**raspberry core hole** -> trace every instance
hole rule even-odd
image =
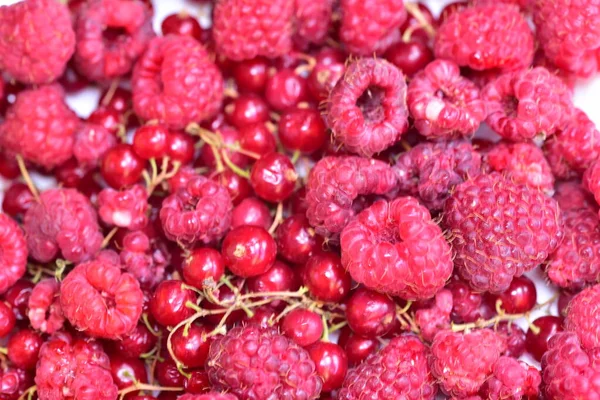
[[[384,108],[382,102],[385,96],[385,89],[373,85],[368,87],[358,99],[356,105],[362,112],[365,119],[373,123],[377,123],[382,122],[385,118]]]

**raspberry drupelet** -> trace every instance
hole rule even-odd
[[[583,176],[582,184],[584,188],[590,192],[594,197],[597,204],[600,204],[600,161],[594,161],[590,166],[585,172]]]
[[[107,151],[116,145],[117,141],[116,137],[109,132],[106,128],[100,125],[84,122],[79,125],[79,129],[75,133],[73,148],[73,154],[75,158],[80,164],[88,166],[97,166]]]
[[[127,233],[123,239],[123,247],[120,253],[120,260],[123,268],[134,276],[140,283],[143,288],[153,288],[164,279],[165,274],[165,270],[171,260],[171,256],[165,244],[159,238],[153,239],[149,238],[143,231],[133,231]]]
[[[402,197],[390,202],[381,199],[362,212],[344,228],[340,236],[342,263],[354,280],[377,291],[409,300],[426,299],[435,295],[445,284],[453,269],[451,250],[443,235],[440,227],[432,221],[429,211],[413,197]]]
[[[11,287],[25,274],[28,254],[27,246],[23,232],[16,222],[6,214],[0,212],[0,294],[4,293]]]
[[[480,390],[480,394],[481,398],[494,400],[507,399],[538,398],[542,379],[538,369],[514,358],[502,356],[498,359],[494,365],[490,378],[485,382]]]
[[[349,151],[360,155],[369,157],[386,149],[395,143],[408,128],[408,113],[406,105],[406,85],[402,72],[392,64],[380,59],[364,58],[353,62],[348,66],[344,75],[337,83],[331,92],[327,102],[326,121],[334,136]]]
[[[310,0],[295,0],[295,9],[294,14],[296,31],[294,37],[294,43],[302,47],[306,47],[310,44],[323,44],[327,36],[331,24],[331,20],[333,9],[333,0],[314,1]]]
[[[60,283],[54,279],[49,278],[42,280],[35,285],[31,293],[28,303],[28,317],[32,327],[44,333],[51,334],[59,330],[63,327],[65,318],[63,314],[59,296],[60,290]]]
[[[567,314],[564,325],[566,330],[576,333],[580,340],[581,345],[584,349],[591,350],[600,346],[600,313],[597,307],[600,300],[600,284],[588,287],[583,290],[571,299],[567,308]]]
[[[202,394],[185,394],[177,398],[179,400],[238,400],[238,397],[228,393],[220,393],[212,391],[211,392]]]
[[[141,185],[137,184],[128,189],[119,191],[109,188],[104,189],[99,193],[97,201],[98,205],[98,213],[103,222],[110,226],[115,226],[132,230],[136,230],[144,228],[148,222],[147,210],[149,206],[147,202],[148,196],[146,188]]]
[[[451,315],[453,308],[453,295],[451,291],[447,289],[443,289],[436,293],[434,301],[431,307],[418,309],[415,313],[415,322],[419,328],[421,337],[426,341],[431,342],[439,331],[451,328]]]

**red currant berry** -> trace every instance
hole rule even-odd
[[[366,338],[356,334],[348,327],[344,327],[340,333],[338,343],[345,351],[350,365],[358,365],[378,349],[379,343],[377,339]]]
[[[277,317],[277,310],[270,305],[264,305],[252,310],[253,315],[251,316],[245,315],[243,319],[244,323],[258,325],[264,327],[271,327],[276,326],[275,320]]]
[[[82,182],[84,178],[89,172],[89,168],[86,167],[80,164],[73,158],[55,168],[53,172],[58,182],[61,186],[69,188],[75,188],[79,186]]]
[[[158,338],[142,323],[137,323],[135,330],[121,340],[113,342],[113,352],[127,358],[139,358],[142,354],[150,352],[156,344]]]
[[[331,65],[335,63],[345,63],[346,59],[346,54],[341,49],[330,47],[323,47],[319,51],[315,57],[316,64],[327,65]]]
[[[123,114],[132,108],[132,95],[131,91],[121,87],[117,87],[112,93],[110,88],[105,90],[102,94],[100,98],[98,106],[101,107],[103,106],[116,111],[120,114]]]
[[[345,70],[345,66],[343,62],[335,62],[330,64],[318,63],[317,64],[312,71],[307,80],[307,85],[312,97],[319,101],[324,101],[329,97],[329,93],[344,74]]]
[[[259,123],[246,126],[240,128],[240,146],[245,150],[255,153],[260,156],[276,151],[277,146],[275,137],[269,130],[264,123]]]
[[[186,12],[181,12],[176,14],[172,14],[168,16],[162,21],[161,28],[164,37],[165,35],[171,34],[183,36],[190,36],[202,43],[205,43],[209,37],[209,33],[202,28],[197,20]]]
[[[418,19],[413,15],[409,12],[408,17],[400,29],[400,31],[404,33],[409,29],[411,30],[411,37],[417,36],[423,38],[425,42],[429,41],[429,37],[426,32],[424,28],[420,19]],[[417,3],[420,12],[424,18],[427,24],[431,25],[433,27],[437,26],[437,22],[431,11],[426,4],[421,3]]]
[[[250,196],[252,192],[252,189],[249,180],[228,169],[227,169],[213,176],[212,179],[218,182],[227,189],[231,197],[233,204],[237,205]]]
[[[117,135],[123,124],[120,112],[111,108],[104,107],[100,107],[94,111],[87,119],[88,122],[94,124],[102,126],[114,135]]]
[[[346,317],[350,328],[358,335],[369,338],[375,338],[384,335],[390,331],[394,324],[396,313],[396,306],[392,299],[385,295],[365,288],[360,288],[354,291],[346,303]]]
[[[23,320],[27,318],[27,311],[29,299],[34,285],[30,280],[20,279],[10,288],[4,293],[4,299],[11,308],[17,320]]]
[[[190,376],[185,379],[184,386],[186,392],[192,394],[201,394],[210,391],[211,386],[209,380],[208,375],[205,370],[200,369],[198,370],[194,370],[190,372]]]
[[[302,276],[305,285],[316,299],[328,302],[339,303],[347,296],[351,288],[351,278],[341,264],[340,257],[334,253],[326,252],[316,254],[310,258],[303,270]]]
[[[264,91],[268,78],[268,73],[269,63],[267,59],[260,57],[242,61],[236,64],[233,69],[233,76],[236,82],[239,92],[252,92],[260,94]]]
[[[434,60],[434,55],[431,49],[425,44],[420,41],[411,41],[409,42],[399,42],[391,46],[386,52],[384,56],[386,59],[397,67],[407,76],[411,77],[418,72],[425,68],[425,66]]]
[[[279,137],[282,144],[287,150],[294,151],[298,150],[304,153],[312,153],[322,148],[327,139],[327,128],[319,112],[313,109],[292,109],[282,115],[279,124]]]
[[[220,138],[225,145],[234,146],[239,146],[240,138],[240,134],[238,130],[227,126],[220,129],[215,132]],[[244,168],[249,162],[249,158],[241,153],[231,149],[224,148],[219,151],[222,159],[225,155],[229,158],[231,162],[241,168]],[[217,165],[214,154],[215,150],[210,145],[206,144],[200,149],[199,159],[205,166],[214,167]]]
[[[188,301],[195,304],[196,298],[195,293],[191,290],[184,288],[182,281],[171,280],[167,280],[160,283],[157,287],[150,301],[150,311],[155,320],[163,326],[174,326],[194,314],[194,310],[186,305]]]
[[[554,334],[563,330],[562,323],[562,318],[554,316],[543,316],[533,321],[533,325],[537,328],[533,330],[530,328],[526,335],[526,349],[536,360],[541,361],[542,356],[548,350],[548,341]]]
[[[283,318],[281,326],[283,333],[299,345],[304,347],[317,342],[323,334],[324,329],[322,320],[320,316],[314,312],[304,309],[295,309],[289,313]]]
[[[304,186],[294,192],[288,200],[288,202],[291,214],[305,214],[308,208],[308,205],[306,201],[306,189]]]
[[[119,144],[108,151],[105,155],[101,163],[101,174],[105,181],[112,187],[117,189],[135,184],[139,181],[142,175],[145,165],[144,161],[134,152],[131,145],[125,144]]]
[[[278,111],[283,111],[296,106],[301,102],[308,100],[308,87],[306,79],[296,74],[294,70],[290,69],[282,69],[268,79],[265,92],[265,96],[268,103],[272,108]]]
[[[167,137],[167,146],[166,155],[173,161],[177,161],[183,165],[193,162],[195,150],[195,139],[191,136],[182,132],[172,132]]]
[[[337,389],[341,387],[348,369],[348,360],[346,355],[342,348],[338,345],[330,342],[318,342],[307,348],[309,355],[315,364],[318,375],[322,378],[323,382],[322,392],[328,392]]]
[[[240,277],[246,278],[259,275],[269,270],[274,263],[277,251],[277,244],[270,234],[264,228],[250,225],[245,225],[234,228],[226,235],[223,243],[221,252],[227,266],[231,272]]]
[[[281,202],[290,196],[294,190],[297,178],[297,175],[294,166],[289,158],[283,154],[275,153],[270,153],[260,158],[254,165],[251,171],[250,182],[256,194],[261,198],[267,201],[274,202]]]
[[[119,389],[125,389],[137,383],[148,383],[147,372],[144,362],[140,359],[136,358],[126,358],[116,354],[110,354],[110,365],[113,381]]]
[[[9,360],[17,367],[29,370],[35,368],[38,358],[38,354],[43,342],[42,336],[30,329],[22,329],[10,337],[7,347]]]
[[[564,289],[560,291],[560,293],[558,301],[558,311],[560,316],[566,317],[569,303],[572,299],[578,292],[572,292]]]
[[[316,251],[320,250],[323,241],[316,234],[310,225],[307,218],[304,214],[295,214],[284,220],[278,228],[276,233],[279,255],[291,263],[300,264],[306,263],[311,255]]]
[[[225,107],[225,111],[226,119],[234,126],[238,128],[257,123],[263,123],[269,120],[269,113],[268,106],[261,97],[253,94],[243,94]]]
[[[167,148],[167,139],[170,133],[166,127],[162,125],[146,125],[139,128],[135,133],[132,146],[136,154],[143,159],[148,160],[153,158],[157,159],[161,158],[165,155]]]
[[[298,276],[292,268],[286,264],[278,260],[276,260],[271,268],[262,274],[248,279],[247,282],[247,288],[252,292],[271,292],[294,291],[300,287],[300,280]],[[279,305],[279,301],[277,300],[271,303],[275,307]]]
[[[506,321],[501,321],[495,329],[498,334],[506,338],[507,349],[503,354],[510,357],[518,358],[525,352],[526,348],[526,334],[518,325],[514,323],[510,323]]]
[[[162,386],[175,387],[183,387],[185,378],[180,372],[177,368],[176,364],[167,352],[162,352],[162,361],[159,361],[156,365],[155,371],[155,376],[157,380]]]
[[[0,301],[0,339],[8,335],[16,325],[16,319],[15,315],[10,306],[6,303]]]
[[[182,267],[182,273],[185,281],[190,285],[202,290],[205,283],[210,280],[215,283],[219,282],[225,271],[225,266],[223,258],[217,250],[211,248],[205,247],[191,250],[190,254],[185,260]]]
[[[272,223],[272,219],[269,208],[267,207],[265,203],[258,199],[253,197],[248,197],[233,209],[232,216],[231,228],[233,228],[244,225],[248,225],[259,226],[268,229]]]
[[[515,277],[507,290],[500,294],[496,295],[489,295],[488,301],[489,301],[491,307],[495,309],[497,301],[501,301],[501,308],[510,314],[515,314],[524,313],[531,310],[536,305],[537,295],[536,287],[532,280],[524,276],[519,277]]]
[[[2,208],[5,213],[13,217],[21,216],[29,209],[31,205],[35,204],[35,199],[33,195],[26,184],[19,182],[15,182],[5,191],[2,203]]]
[[[208,353],[213,337],[207,336],[213,329],[205,325],[197,324],[191,324],[188,329],[179,329],[171,336],[173,353],[176,358],[187,367],[195,368],[203,366],[208,357]]]

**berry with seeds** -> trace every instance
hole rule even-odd
[[[563,211],[568,211],[577,210],[581,208],[596,212],[598,210],[598,206],[595,201],[593,196],[586,190],[580,182],[574,181],[566,181],[562,182],[558,182],[555,186],[555,192],[554,197]]]
[[[282,333],[291,339],[297,344],[303,347],[305,347],[313,344],[320,340],[324,330],[322,319],[319,315],[312,311],[301,308],[290,311],[283,319],[281,329]],[[313,358],[315,362],[317,361]]]
[[[321,252],[309,258],[307,263],[302,270],[302,277],[304,285],[308,288],[313,297],[319,300],[327,302],[338,303],[342,301],[349,293],[351,288],[352,280],[350,276],[342,266],[340,257],[336,254],[331,252]]]
[[[600,285],[594,285],[584,289],[571,300],[567,309],[567,314],[564,325],[565,330],[573,332],[577,334],[584,349],[590,350],[600,346],[600,314],[597,310],[597,306],[600,296]]]
[[[260,159],[256,161],[251,171],[250,178],[250,182],[257,196],[269,202],[280,202],[288,198],[294,190],[296,182],[298,178],[293,164],[287,156],[277,153],[271,153],[261,157]]]
[[[531,354],[536,360],[540,361],[548,349],[548,341],[558,332],[563,331],[562,322],[562,318],[554,316],[549,315],[540,317],[533,321],[532,325],[538,329],[529,329],[526,335],[526,346],[527,352]]]
[[[483,300],[482,294],[471,289],[468,284],[458,279],[452,279],[445,287],[452,292],[453,301],[453,305],[451,317],[453,322],[460,323],[465,323],[474,322],[480,318],[482,318],[481,311]]]
[[[517,324],[505,321],[503,321],[497,325],[495,329],[497,334],[503,337],[506,341],[507,346],[503,354],[505,356],[516,358],[522,357],[526,349],[526,333]]]
[[[593,194],[597,204],[600,204],[600,162],[596,161],[591,164],[591,166],[585,171],[582,182],[583,187]]]
[[[226,265],[231,272],[238,276],[245,278],[257,276],[267,271],[274,263],[277,252],[277,245],[275,241],[269,233],[264,228],[250,225],[242,225],[232,230],[226,235],[222,245],[221,253]]]
[[[165,244],[160,239],[154,240],[150,238],[142,231],[131,231],[124,236],[120,255],[120,259],[123,269],[129,272],[139,281],[141,286],[145,288],[151,288],[155,286],[163,280],[166,268],[170,263],[170,254]]]
[[[346,302],[346,318],[349,326],[353,332],[363,337],[370,338],[376,338],[385,335],[393,328],[396,318],[396,306],[393,300],[386,295],[363,288],[359,288],[353,292]]]
[[[510,357],[500,357],[494,365],[491,376],[484,384],[480,390],[480,397],[487,399],[509,399],[532,398],[538,398],[542,378],[538,369],[523,362]]]
[[[23,232],[19,226],[15,221],[5,214],[0,214],[0,294],[4,293],[10,288],[25,274],[28,254],[28,247]]]
[[[220,393],[211,391],[211,392],[203,394],[185,394],[179,397],[178,396],[178,400],[238,400],[238,397],[231,394],[225,393]]]
[[[32,327],[44,333],[51,334],[59,330],[63,327],[65,318],[63,314],[62,307],[60,303],[60,284],[54,279],[47,278],[42,280],[36,284],[31,293],[28,303],[28,317]]]
[[[73,146],[73,154],[78,163],[87,166],[96,166],[106,153],[106,152],[117,144],[117,138],[102,126],[88,123],[81,123],[75,134]]]
[[[109,226],[113,226],[135,230],[142,229],[147,225],[148,221],[147,211],[148,207],[147,201],[148,197],[147,191],[142,185],[136,184],[130,188],[120,191],[116,191],[110,188],[103,189],[100,193],[97,200],[98,206],[98,213],[103,222]]]
[[[327,37],[331,23],[331,19],[333,11],[333,0],[318,1],[306,0],[295,0],[295,8],[294,15],[296,31],[294,37],[294,41],[297,46],[306,47],[310,44],[315,44],[320,45],[324,43]]]
[[[452,292],[446,289],[441,289],[435,296],[435,302],[430,308],[422,308],[416,311],[415,316],[415,322],[419,328],[422,338],[427,341],[431,342],[439,331],[451,328],[450,327],[450,317],[453,307],[453,303]]]
[[[194,292],[184,287],[182,281],[170,280],[163,280],[157,287],[154,292],[150,301],[150,312],[156,321],[163,326],[167,327],[176,325],[194,314],[194,310],[187,306],[187,302],[196,303],[196,296]]]

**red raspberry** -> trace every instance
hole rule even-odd
[[[64,259],[75,263],[90,260],[101,248],[103,237],[98,225],[96,213],[87,197],[76,190],[59,188],[46,190],[40,196],[40,202],[32,205],[25,213],[23,227],[26,235],[29,252],[31,257],[40,262],[49,262],[60,254]]]
[[[73,146],[73,155],[80,164],[92,166],[97,166],[107,151],[117,144],[117,140],[104,126],[88,123],[82,123],[79,127],[75,134]]]
[[[491,376],[484,384],[480,391],[481,398],[492,400],[501,400],[529,398],[538,398],[539,394],[539,387],[541,383],[541,376],[539,371],[534,367],[510,357],[500,357],[494,365]]]
[[[212,32],[217,52],[229,59],[237,61],[251,59],[257,56],[263,56],[273,58],[289,53],[292,48],[292,43],[294,8],[294,0],[221,0],[215,3],[213,14],[213,23]]]
[[[85,3],[78,11],[76,23],[77,44],[74,59],[78,71],[89,80],[100,81],[108,81],[124,75],[130,72],[136,59],[143,53],[154,34],[152,27],[152,11],[141,0],[92,0]]]
[[[0,125],[0,143],[9,151],[20,154],[27,160],[49,169],[61,164],[71,158],[73,151],[74,134],[77,128],[79,121],[76,115],[68,107],[64,101],[64,93],[60,85],[50,85],[34,89],[25,90],[18,93],[15,102],[7,111],[4,123]]]
[[[567,86],[556,76],[543,67],[537,67],[532,69],[505,73],[486,85],[482,91],[482,98],[486,101],[488,110],[487,124],[497,133],[504,138],[514,141],[525,141],[536,138],[544,139],[553,135],[563,128],[573,115],[573,105],[571,99],[571,93]]]
[[[60,285],[55,279],[44,279],[36,284],[31,293],[28,303],[28,317],[32,327],[44,333],[51,334],[59,330],[63,327],[65,319],[62,310],[59,297]]]
[[[383,53],[392,44],[400,40],[400,28],[407,18],[407,14],[402,0],[341,0],[340,4],[342,15],[340,30],[340,39],[350,53],[365,56],[371,56],[375,53]]]
[[[215,182],[203,176],[197,176],[190,179],[186,188],[169,196],[163,201],[160,213],[160,218],[165,234],[168,239],[186,244],[191,244],[197,241],[207,243],[221,239],[230,227],[233,205],[227,189]]]
[[[451,61],[441,60],[435,60],[426,66],[424,70],[415,76],[409,84],[407,94],[407,103],[411,114],[415,121],[415,126],[420,133],[428,138],[439,139],[468,136],[473,134],[487,115],[485,103],[481,100],[479,88],[469,80],[461,76],[458,65]]]
[[[548,342],[548,350],[542,357],[542,373],[545,398],[550,400],[571,399],[596,399],[600,397],[600,358],[597,351],[584,352],[576,334],[571,332],[560,332],[553,335]]]
[[[40,399],[55,400],[79,399],[84,400],[113,400],[117,398],[117,387],[114,383],[111,375],[109,358],[99,343],[92,341],[86,341],[82,339],[74,339],[67,333],[59,332],[42,345],[39,354],[39,359],[36,370],[35,382],[37,386],[37,393]]]
[[[120,254],[120,260],[124,269],[133,275],[140,283],[142,287],[152,288],[164,279],[165,269],[172,259],[164,243],[157,240],[152,241],[143,231],[134,231],[126,234],[123,240],[123,248]]]
[[[306,212],[310,224],[314,227],[317,234],[327,237],[340,233],[346,225],[356,215],[352,204],[358,196],[373,194],[385,194],[394,188],[397,183],[397,179],[391,167],[381,161],[351,156],[343,157],[324,157],[314,166],[310,172],[306,186],[306,201],[308,208]]]
[[[593,194],[597,204],[600,204],[600,162],[594,161],[590,166],[584,173],[582,183],[583,187]]]
[[[435,303],[430,307],[417,310],[415,314],[415,322],[419,328],[421,337],[425,340],[431,342],[437,333],[442,330],[450,328],[450,316],[453,309],[453,300],[452,291],[445,289],[441,289],[435,296]]]
[[[52,82],[62,75],[75,49],[75,34],[72,27],[69,11],[65,4],[51,0],[28,0],[0,8],[0,69],[6,72],[16,79],[26,84],[43,84]]]
[[[592,195],[578,182],[574,181],[568,182],[560,182],[556,185],[554,197],[563,211],[574,210],[582,208],[586,208],[592,211],[597,211],[598,207]]]
[[[25,274],[28,254],[24,235],[17,223],[6,214],[0,213],[0,294],[4,293],[11,287]]]
[[[432,374],[439,382],[444,393],[461,398],[476,394],[493,370],[494,365],[506,347],[504,340],[491,329],[480,329],[467,332],[453,332],[449,330],[440,332],[435,336],[431,349],[432,356],[430,362]]]
[[[396,165],[393,167],[398,177],[397,189],[402,193],[416,197],[431,210],[438,210],[442,208],[454,187],[468,179],[478,176],[481,172],[481,156],[468,141],[451,141],[436,143],[425,143],[419,144],[407,152],[402,153],[398,158]]]
[[[295,8],[294,15],[296,32],[293,40],[302,47],[306,47],[310,44],[323,44],[327,36],[331,23],[333,8],[333,0],[327,0],[317,1],[309,0],[295,0]]]
[[[148,194],[144,186],[137,184],[128,189],[119,191],[109,188],[104,189],[99,193],[97,201],[98,205],[98,213],[103,222],[110,226],[115,226],[132,230],[138,230],[144,228],[148,222],[148,217],[147,213],[148,207]]]
[[[585,349],[590,350],[600,346],[600,314],[597,307],[600,301],[600,286],[599,284],[586,288],[576,295],[569,303],[567,310],[567,315],[565,321],[565,330],[575,332],[581,341],[581,346]]]
[[[133,103],[136,114],[146,120],[159,120],[174,129],[182,129],[191,122],[197,122],[209,118],[218,112],[221,106],[223,93],[223,79],[220,72],[214,63],[209,59],[209,55],[201,44],[189,36],[169,35],[165,37],[157,37],[150,42],[147,50],[135,66],[132,78]]]
[[[350,152],[365,156],[370,156],[386,149],[396,142],[408,127],[408,114],[406,106],[406,84],[402,72],[393,65],[382,59],[364,58],[356,61],[348,66],[344,75],[337,83],[331,92],[327,103],[326,120],[334,135]]]
[[[119,266],[100,261],[93,261],[80,264],[72,270],[62,282],[60,298],[62,308],[65,316],[78,330],[85,331],[87,335],[116,340],[120,339],[133,331],[142,312],[143,300],[144,296],[136,279],[130,273],[122,273]]]
[[[234,328],[225,335],[217,338],[211,345],[206,368],[211,383],[214,390],[227,390],[241,398],[246,399],[266,400],[271,398],[297,400],[304,399],[309,400],[318,398],[323,383],[316,373],[315,366],[306,351],[284,336],[278,333],[276,329],[263,327],[256,325],[248,325]]]
[[[378,352],[368,357],[365,361],[349,371],[337,398],[341,400],[370,399],[395,399],[418,400],[434,399],[437,392],[437,386],[430,372],[428,364],[429,349],[414,336],[404,335],[392,339],[387,346]]]
[[[456,187],[455,191],[445,204],[444,219],[445,226],[450,230],[452,247],[456,255],[454,261],[459,274],[476,290],[497,293],[506,290],[515,276],[520,276],[543,262],[557,249],[563,238],[562,216],[557,201],[536,190],[510,182],[497,172],[486,175],[481,175]]]
[[[583,77],[591,76],[598,70],[598,50],[600,46],[600,4],[594,1],[550,0],[535,0],[531,2],[538,40],[543,49],[546,56],[550,61],[560,68]]]
[[[532,188],[538,189],[548,194],[552,194],[554,190],[554,177],[550,167],[543,153],[539,147],[532,143],[510,143],[500,142],[493,147],[487,154],[485,158],[487,165],[494,171],[501,172],[510,180],[517,184],[527,185]]]
[[[506,71],[528,67],[532,63],[534,52],[534,37],[525,19],[521,14],[518,7],[493,2],[464,8],[448,16],[443,22],[438,30],[434,48],[436,57],[451,60],[460,66],[466,66],[475,70],[499,69]]]
[[[413,197],[403,197],[390,202],[379,200],[363,211],[345,227],[340,236],[342,263],[354,280],[374,290],[409,300],[424,299],[434,296],[445,284],[453,269],[451,250],[443,235],[441,228],[431,220],[430,212]]]
[[[211,391],[212,392],[201,394],[185,394],[176,398],[179,400],[238,400],[238,397],[231,394],[224,393],[220,393]]]

